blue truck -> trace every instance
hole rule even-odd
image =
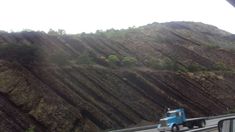
[[[206,123],[206,119],[205,117],[195,118],[186,119],[186,116],[183,108],[179,108],[181,109],[169,110],[165,113],[165,117],[161,119],[160,120],[160,124],[158,124],[158,129],[162,132],[170,129],[172,132],[176,132],[180,130],[180,126],[187,127],[190,129],[194,128],[194,126],[196,126],[200,128],[205,127]]]

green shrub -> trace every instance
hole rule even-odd
[[[127,29],[122,29],[118,30],[111,28],[113,29],[109,29],[105,31],[99,30],[96,31],[96,34],[99,35],[106,36],[108,38],[124,38],[130,33],[137,32],[135,31],[139,30],[138,28],[134,27],[130,27]]]
[[[112,64],[116,64],[120,63],[120,59],[115,55],[109,55],[107,59],[108,62]]]
[[[221,62],[219,62],[214,66],[214,70],[219,70],[224,71],[225,70],[229,70],[229,68],[227,68],[225,64]]]
[[[180,72],[189,72],[189,70],[184,66],[181,65],[177,67],[177,71]]]
[[[122,63],[126,66],[132,66],[136,65],[137,61],[138,60],[134,57],[128,57],[130,56],[126,57],[125,56],[122,60]]]
[[[196,63],[194,63],[192,64],[187,67],[188,71],[193,72],[199,71],[203,71],[206,70],[204,67]]]
[[[56,31],[52,29],[50,29],[49,28],[48,35],[52,35],[56,36],[61,35],[65,35],[66,33],[66,31],[62,29],[59,29]]]

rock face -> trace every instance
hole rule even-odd
[[[161,117],[164,110],[169,107],[174,108],[182,107],[185,108],[189,117],[216,115],[234,110],[235,106],[235,75],[234,71],[235,65],[235,39],[234,35],[218,29],[212,26],[199,23],[183,22],[162,23],[156,23],[141,27],[118,31],[114,30],[92,34],[68,35],[50,35],[38,32],[4,33],[0,33],[0,132],[28,131],[32,130],[37,131],[75,132],[84,131],[90,132],[122,128],[145,122],[155,123]],[[119,59],[115,61],[110,55],[117,57]]]

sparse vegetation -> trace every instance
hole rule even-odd
[[[65,35],[66,33],[67,32],[63,29],[58,29],[58,31],[57,31],[59,35]]]
[[[177,72],[189,72],[189,71],[185,66],[179,65],[178,64]]]
[[[221,48],[219,46],[214,44],[207,45],[207,48],[210,49],[214,49]]]
[[[205,71],[207,69],[197,63],[193,63],[191,64],[188,66],[187,65],[187,70],[190,72]]]
[[[26,132],[35,132],[35,126],[33,126],[29,127],[29,128],[24,131]]]
[[[226,71],[224,70],[231,70],[227,67],[226,66],[224,63],[220,62],[219,62],[215,65],[214,70]]]
[[[176,61],[174,61],[168,58],[158,59],[151,58],[148,63],[149,66],[155,69],[164,70],[172,70],[176,71],[177,69],[177,65]]]
[[[67,32],[63,29],[58,29],[58,31],[56,31],[52,29],[51,28],[48,32],[49,35],[56,35],[54,36],[61,35],[65,35],[66,33]]]
[[[94,64],[95,63],[93,58],[87,53],[84,53],[80,55],[76,61],[77,64],[88,64],[86,65]]]
[[[127,28],[129,29],[123,29],[117,30],[112,28],[105,31],[99,30],[96,31],[96,34],[99,35],[106,36],[108,38],[125,38],[128,34],[132,32],[132,33],[137,31],[140,29],[135,27],[135,26],[131,27]]]
[[[148,66],[154,69],[161,69],[162,65],[162,63],[160,59],[151,58],[147,60],[146,61],[147,66]]]
[[[112,65],[110,66],[122,66],[131,67],[137,64],[137,59],[135,57],[127,56],[123,57],[123,56],[118,57],[117,55],[109,55],[107,58],[103,57],[99,59],[105,60],[110,64]]]
[[[163,60],[163,65],[162,63],[163,70],[164,68],[168,70],[177,71],[178,67],[177,62],[174,60],[166,58],[166,59]]]
[[[184,66],[182,65],[177,63],[177,61],[167,58],[162,58],[164,59],[150,59],[149,63],[148,65],[152,68],[160,70],[168,70],[180,72],[192,72],[203,71],[207,69],[202,66],[196,63],[190,64],[192,65]]]
[[[127,56],[126,58],[125,56],[122,60],[123,65],[126,66],[132,66],[136,65],[137,61],[138,60],[134,57]]]
[[[118,56],[114,55],[109,55],[107,59],[107,61],[111,64],[115,65],[120,64],[120,60]]]

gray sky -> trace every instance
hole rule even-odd
[[[20,31],[24,29],[30,29],[34,30],[47,31],[51,28],[55,30],[60,29],[65,29],[67,33],[95,32],[97,30],[104,30],[112,28],[119,29],[135,26],[140,26],[155,22],[184,21],[192,21],[201,22],[213,25],[235,34],[235,9],[225,0],[0,0],[0,30],[11,31]]]

